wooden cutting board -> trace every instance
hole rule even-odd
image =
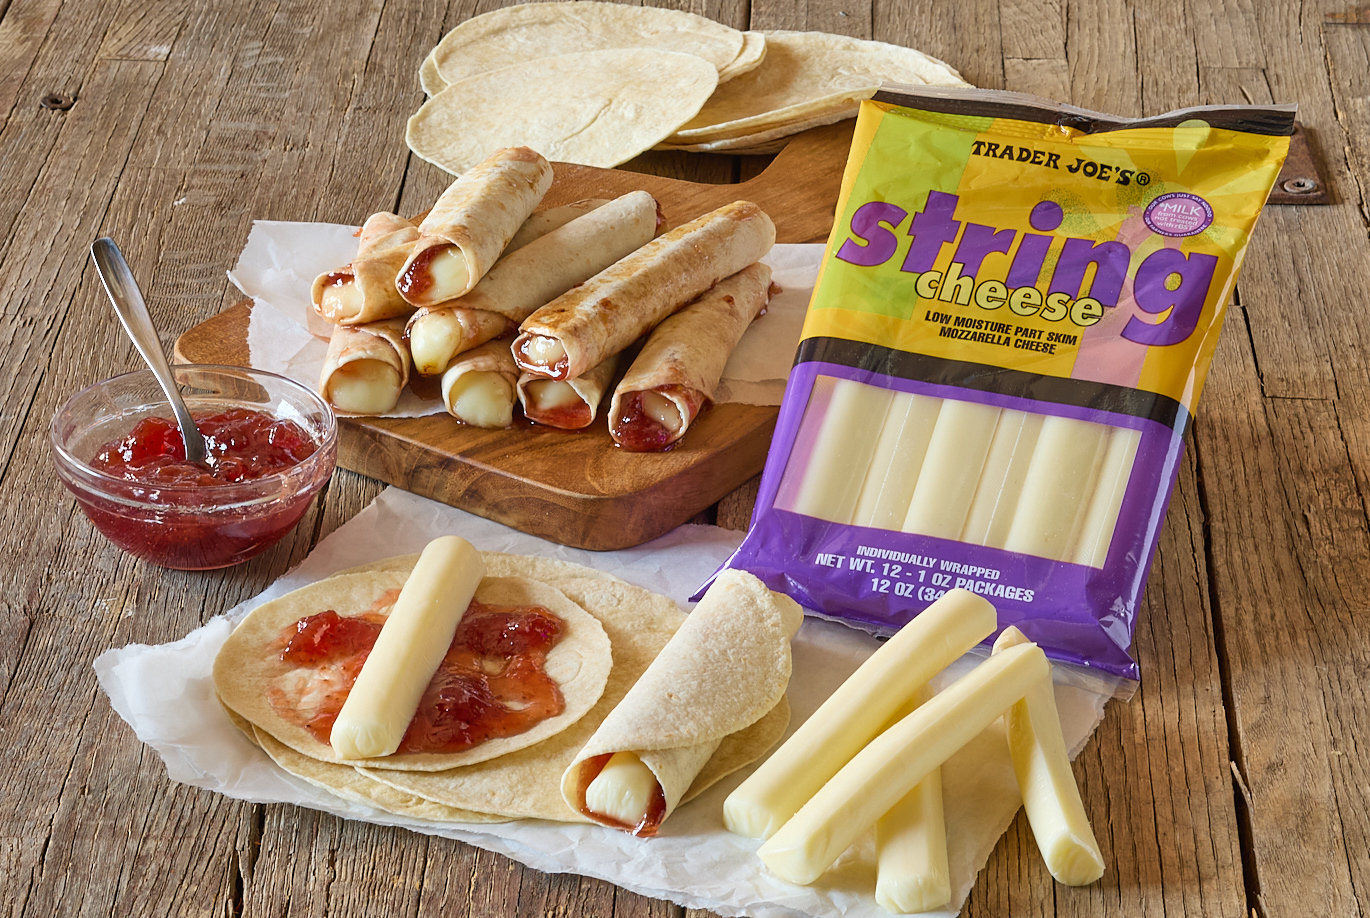
[[[601,418],[591,430],[568,432],[529,425],[494,432],[462,426],[445,414],[406,419],[340,418],[338,465],[559,543],[594,550],[610,550],[641,544],[685,522],[761,471],[778,412],[775,408],[722,403],[706,410],[675,449],[657,454],[630,453],[615,447]],[[776,222],[778,242],[823,242],[830,228],[853,125],[849,121],[800,134],[756,177],[738,184],[701,184],[662,176],[557,163],[554,182],[542,205],[548,207],[589,197],[613,197],[638,188],[656,196],[668,228],[741,198],[758,203]],[[248,365],[246,337],[252,304],[243,302],[184,333],[175,344],[175,356],[180,362]]]

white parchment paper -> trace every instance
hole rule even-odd
[[[286,803],[454,839],[500,853],[544,872],[570,872],[603,879],[640,893],[727,915],[778,916],[885,916],[874,900],[873,846],[868,839],[851,849],[814,887],[798,887],[769,877],[754,854],[759,842],[734,836],[721,828],[722,801],[743,775],[735,775],[675,812],[655,839],[643,840],[597,826],[525,821],[466,829],[400,817],[338,799],[281,771],[228,721],[215,698],[211,677],[214,656],[236,623],[256,605],[341,569],[417,550],[437,535],[458,533],[483,549],[553,557],[588,565],[674,598],[680,605],[734,550],[742,533],[705,526],[683,526],[645,545],[616,552],[595,553],[559,546],[393,487],[323,541],[307,559],[257,597],[217,617],[179,641],[161,646],[133,645],[105,652],[94,662],[98,678],[115,711],[160,755],[172,780],[258,803]],[[992,849],[1021,804],[1001,728],[983,734],[943,769],[951,876],[956,914]],[[869,635],[832,623],[809,618],[793,642],[794,670],[789,693],[796,727],[878,646]],[[1057,699],[1072,756],[1081,748],[1100,720],[1105,698],[1058,684]],[[944,680],[962,672],[971,662],[963,660]]]
[[[356,227],[314,223],[256,221],[229,279],[254,302],[248,333],[249,359],[253,367],[285,375],[315,388],[319,382],[328,341],[309,332],[311,286],[316,276],[351,262],[357,251]],[[776,245],[764,260],[773,269],[773,282],[781,288],[772,298],[765,313],[752,323],[728,362],[714,401],[778,406],[793,359],[823,248],[822,244]],[[422,399],[406,388],[390,417],[410,417],[441,413],[444,409],[440,399]]]

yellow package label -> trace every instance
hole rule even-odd
[[[1224,129],[1196,117],[1180,123],[1085,133],[1070,124],[929,111],[878,101],[863,102],[827,252],[802,335],[846,339],[932,357],[1143,390],[1171,398],[1193,411],[1252,228],[1288,149],[1288,138]]]

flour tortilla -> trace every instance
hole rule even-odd
[[[775,227],[768,215],[755,203],[738,200],[667,232],[540,309],[523,322],[513,348],[521,369],[551,378],[563,379],[579,377],[614,353],[618,353],[666,317],[721,280],[757,262],[774,245]],[[533,360],[523,346],[536,337],[558,341],[566,355],[560,365]]]
[[[765,31],[766,55],[758,67],[720,87],[698,113],[666,141],[674,146],[753,134],[786,122],[800,122],[833,112],[853,117],[861,100],[873,96],[882,82],[898,82],[919,85],[967,85],[953,67],[911,48],[819,32]]]
[[[523,144],[551,160],[603,167],[616,166],[655,146],[695,116],[718,84],[718,72],[710,62],[693,55],[639,47],[569,53],[525,62],[461,79],[432,97],[407,122],[406,141],[416,155],[454,174],[463,174],[500,147]]]
[[[722,281],[656,326],[614,392],[608,417],[610,432],[615,442],[625,446],[625,403],[632,395],[652,393],[673,403],[681,424],[661,432],[667,437],[654,448],[663,450],[683,437],[694,419],[710,401],[730,355],[754,318],[763,310],[770,296],[771,267],[758,262]]]
[[[684,798],[726,737],[760,722],[783,701],[792,669],[790,642],[802,622],[803,612],[791,598],[771,591],[754,576],[741,570],[721,571],[685,623],[580,750],[562,777],[561,790],[568,807],[585,812],[584,790],[589,776],[583,772],[591,758],[622,752],[635,753],[656,777],[666,802],[664,822]]]
[[[721,80],[737,75],[758,64],[764,54],[764,42],[741,32],[698,15],[672,9],[582,0],[578,2],[529,3],[498,9],[469,19],[446,34],[425,60],[419,71],[423,88],[431,97],[452,84],[491,70],[568,53],[586,51],[640,49],[691,54],[708,62]]]
[[[358,771],[395,788],[450,807],[520,818],[539,818],[570,822],[590,821],[566,803],[561,792],[562,775],[603,720],[640,677],[686,618],[671,600],[617,580],[558,581],[559,589],[599,617],[613,645],[614,666],[603,694],[593,710],[573,726],[538,745],[478,764],[443,772],[402,772],[362,767]],[[789,706],[782,697],[764,717],[725,739],[682,799],[689,800],[728,774],[760,757],[781,738],[789,718]]]
[[[410,314],[414,308],[399,295],[394,279],[419,236],[418,228],[411,222],[395,214],[380,212],[369,217],[360,229],[357,255],[350,264],[333,272],[322,274],[315,279],[311,293],[315,312],[329,322],[344,325],[357,325]],[[361,301],[358,308],[341,311],[331,310],[324,302],[324,293],[333,275],[350,276]]]
[[[312,670],[291,667],[279,659],[283,633],[298,619],[329,609],[349,617],[379,606],[389,590],[396,596],[408,573],[401,571],[373,571],[333,576],[258,607],[243,620],[222,647],[215,662],[214,679],[222,704],[287,746],[314,759],[342,764],[329,745],[278,714],[268,697],[269,687],[281,687],[293,700],[305,687],[319,684]],[[383,758],[387,768],[440,770],[493,758],[541,742],[572,725],[596,704],[604,689],[612,664],[609,641],[598,621],[552,586],[522,577],[485,577],[475,597],[490,604],[544,606],[563,620],[562,638],[547,655],[546,670],[558,682],[565,704],[563,712],[514,736],[492,739],[458,753],[402,753]]]
[[[393,408],[409,378],[411,366],[410,352],[404,341],[405,318],[398,317],[362,325],[334,326],[321,372],[319,394],[343,414],[383,414]]]
[[[507,339],[496,339],[456,356],[441,376],[441,391],[444,405],[449,413],[458,420],[470,425],[495,429],[507,428],[513,423],[513,408],[518,402],[516,389],[518,374]],[[491,399],[478,402],[476,411],[468,412],[462,407],[469,403],[460,396],[464,388],[463,381],[470,385],[472,381]],[[489,381],[482,388],[482,378]]]

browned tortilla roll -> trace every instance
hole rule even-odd
[[[759,260],[773,245],[776,231],[770,218],[754,203],[739,200],[669,231],[530,315],[522,324],[514,345],[515,359],[523,370],[559,380],[579,375],[611,354],[618,352],[670,314],[718,282]]]
[[[570,807],[598,822],[643,836],[653,835],[688,792],[700,772],[726,738],[754,725],[783,703],[791,672],[790,641],[802,622],[802,611],[792,599],[767,589],[756,577],[743,571],[725,570],[720,574],[682,626],[621,701],[602,722],[562,777],[561,791]],[[753,758],[766,750],[763,746],[754,750]]]
[[[541,200],[552,182],[552,167],[541,155],[526,147],[501,149],[454,181],[419,225],[421,236],[394,281],[401,295],[414,306],[434,305],[460,296],[473,288],[498,257]]]
[[[656,327],[614,392],[609,413],[609,430],[616,443],[632,451],[662,451],[678,441],[711,398],[731,352],[747,328],[769,301],[771,268],[758,262],[722,281]]]
[[[437,375],[443,373],[457,355],[512,330],[514,324],[500,314],[453,304],[439,307],[425,307],[415,312],[408,322],[405,333],[415,370],[422,375]]]
[[[618,362],[618,354],[613,354],[581,376],[564,380],[555,380],[523,372],[518,381],[518,394],[525,416],[536,423],[570,430],[582,429],[591,425],[597,415],[598,407],[611,381]]]
[[[505,256],[532,241],[587,213],[608,202],[606,198],[589,198],[534,213],[532,213],[511,239],[504,251]]]
[[[315,312],[332,324],[356,325],[410,314],[414,308],[402,298],[395,286],[394,279],[419,237],[419,230],[413,223],[394,214],[382,212],[367,218],[360,231],[357,255],[349,265],[318,276],[313,283],[312,299]]]
[[[537,309],[576,285],[585,281],[650,241],[655,234],[657,223],[657,202],[646,191],[633,191],[603,205],[529,242],[514,252],[507,252],[469,293],[460,298],[460,305],[500,313],[514,322],[521,322]]]
[[[320,381],[320,394],[338,410],[351,414],[378,415],[393,409],[409,377],[409,357],[403,341],[404,320],[396,318],[359,326],[336,326],[331,338]]]
[[[489,429],[507,428],[513,424],[513,408],[517,401],[517,382],[519,374],[511,353],[508,340],[498,338],[457,356],[442,376],[441,385],[443,401],[450,415],[467,425]]]

